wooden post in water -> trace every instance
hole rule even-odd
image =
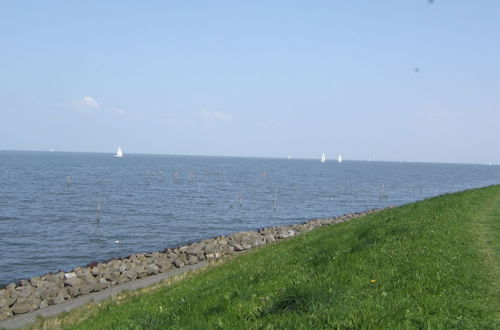
[[[274,211],[278,210],[277,209],[277,188],[275,188],[274,203]]]
[[[96,214],[96,218],[98,223],[100,220],[100,212],[101,208],[100,201],[97,201]]]

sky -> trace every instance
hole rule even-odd
[[[322,152],[334,159],[340,152],[344,159],[475,163],[500,162],[500,2],[496,0],[467,1],[461,0],[313,1],[0,1],[0,150],[51,150],[114,153],[119,145],[128,153],[179,154],[273,157],[320,158]]]

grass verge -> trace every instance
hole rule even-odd
[[[141,329],[270,328],[383,328],[387,329],[438,328],[476,328],[487,329],[500,328],[500,186],[492,186],[438,197],[368,215],[342,224],[321,228],[303,235],[264,247],[178,281],[150,289],[142,294],[132,293],[96,306],[91,305],[54,319],[39,320],[33,328],[104,329]]]

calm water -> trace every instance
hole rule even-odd
[[[322,164],[317,160],[307,160],[174,156],[131,155],[118,159],[106,154],[22,152],[0,151],[0,286],[14,279],[25,278],[61,269],[65,270],[94,261],[140,252],[161,250],[201,239],[243,230],[252,230],[266,226],[297,223],[313,218],[330,217],[361,210],[405,203],[448,192],[500,183],[500,166],[345,161],[341,164],[331,161]],[[100,216],[98,222],[96,210],[100,203]]]

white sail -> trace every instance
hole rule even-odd
[[[123,157],[123,152],[121,148],[121,146],[119,146],[117,151],[115,155],[113,156],[117,157],[121,157],[119,158]]]
[[[322,153],[321,159],[321,163],[324,163],[326,161],[326,157],[325,153]]]
[[[339,154],[337,159],[338,163],[341,163],[342,162],[342,158],[341,154]]]

